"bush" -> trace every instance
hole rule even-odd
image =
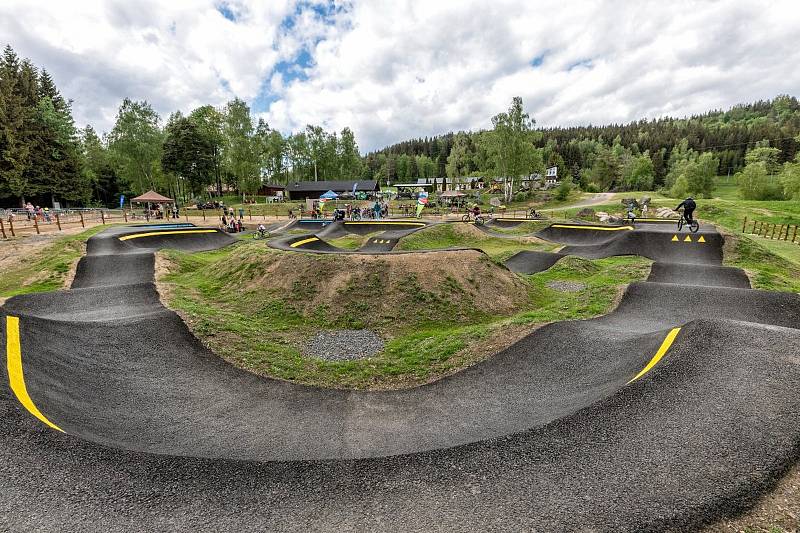
[[[597,184],[592,182],[587,185],[587,186],[585,190],[590,193],[596,193],[600,190]]]
[[[678,176],[674,184],[670,190],[670,196],[674,198],[685,198],[688,194],[689,188],[688,184],[688,180],[684,174]]]
[[[784,200],[784,187],[780,180],[775,176],[770,176],[767,171],[767,165],[762,161],[747,164],[744,169],[735,176],[738,184],[741,197],[746,200]]]
[[[558,200],[562,201],[568,199],[569,195],[572,190],[572,185],[569,181],[565,180],[557,187],[555,197]]]

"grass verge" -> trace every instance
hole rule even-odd
[[[107,226],[97,226],[75,235],[62,237],[57,239],[52,243],[29,255],[20,263],[6,270],[0,280],[0,298],[4,298],[24,294],[57,290],[63,288],[68,275],[74,264],[84,253],[85,243],[88,238],[107,228]]]

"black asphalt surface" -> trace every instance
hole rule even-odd
[[[280,238],[270,241],[270,246],[287,251],[301,251],[321,253],[384,253],[391,252],[402,238],[429,225],[429,223],[411,220],[388,220],[354,221],[335,221],[329,222],[317,232],[299,236],[293,235]],[[380,232],[372,237],[361,247],[357,250],[345,250],[330,244],[328,240],[339,238],[350,234],[365,235]],[[295,227],[305,229],[302,219]]]
[[[534,251],[521,251],[505,261],[506,267],[516,273],[529,275],[549,269],[552,266],[559,260],[565,256],[564,254],[548,252]]]
[[[54,432],[28,413],[7,388],[0,395],[0,528],[14,531],[179,530],[216,531],[573,531],[689,530],[752,505],[800,456],[800,295],[741,289],[742,278],[720,266],[715,252],[689,254],[693,268],[658,267],[649,281],[630,285],[616,311],[595,320],[547,324],[491,359],[432,384],[404,391],[368,392],[323,390],[257,377],[223,363],[194,338],[178,316],[160,305],[152,280],[152,250],[165,245],[191,250],[222,246],[233,239],[223,233],[165,235],[120,241],[119,237],[142,228],[107,231],[90,239],[72,290],[11,298],[0,310],[5,340],[5,315],[19,316],[26,388],[40,410],[67,433]],[[663,359],[640,379],[626,384],[644,368],[673,327],[683,327]],[[677,264],[685,257],[681,248],[668,248],[657,253]],[[645,236],[649,254],[656,250],[657,236]],[[722,244],[706,229],[709,249]]]

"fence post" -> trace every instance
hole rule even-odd
[[[124,208],[123,211],[124,222],[128,223],[127,216],[127,212]]]
[[[798,228],[797,223],[794,228],[794,230],[792,242],[793,244],[795,241],[797,236]]]
[[[248,208],[249,218],[250,221],[252,221],[252,208]]]
[[[16,237],[15,233],[12,220],[9,220],[9,227],[12,237]]]
[[[201,209],[202,213],[203,221],[207,220],[206,219],[205,210],[203,209],[205,208]]]
[[[755,234],[756,220],[753,220],[753,222],[752,229],[750,233],[753,234]]]
[[[0,218],[0,230],[2,233],[2,238],[5,239],[7,238],[2,218]]]
[[[38,216],[36,217],[34,217],[34,224],[36,231],[37,235],[40,234],[40,231],[38,223]]]
[[[781,225],[778,232],[778,239],[779,241],[783,232],[784,224],[781,224]]]
[[[771,234],[770,233],[770,238],[771,240],[774,239],[775,230],[777,225],[776,223],[773,223]]]
[[[82,228],[85,228],[85,224],[84,220],[83,211],[79,211],[81,226],[82,224]]]
[[[744,217],[744,219],[742,227],[742,233],[744,233],[746,228],[747,221],[747,217]]]
[[[62,226],[61,226],[59,213],[57,213],[55,214],[58,230],[60,231],[62,230]]]

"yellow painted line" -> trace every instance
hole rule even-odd
[[[199,230],[178,230],[155,232],[151,232],[141,233],[126,235],[119,237],[119,241],[124,241],[132,239],[152,236],[167,235],[181,234],[204,233],[215,233],[218,231],[215,229],[201,229]]]
[[[425,226],[425,223],[410,221],[349,221],[345,221],[345,225],[357,225],[361,224],[382,225],[404,225]]]
[[[575,229],[588,229],[604,231],[610,231],[631,230],[635,229],[631,226],[620,226],[616,227],[600,226],[574,225],[569,225],[555,224],[550,227],[558,228]]]
[[[307,243],[319,240],[317,237],[312,237],[310,238],[305,239],[292,243],[290,246],[291,248],[295,248]]]
[[[650,361],[636,376],[625,384],[630,384],[643,376],[657,364],[670,348],[681,329],[680,327],[672,329],[667,335],[656,353]]]
[[[10,387],[16,396],[18,400],[29,412],[41,421],[53,429],[64,433],[64,431],[45,417],[36,406],[28,394],[24,379],[21,355],[21,349],[19,327],[19,317],[7,316],[6,329],[6,335],[7,367]]]

